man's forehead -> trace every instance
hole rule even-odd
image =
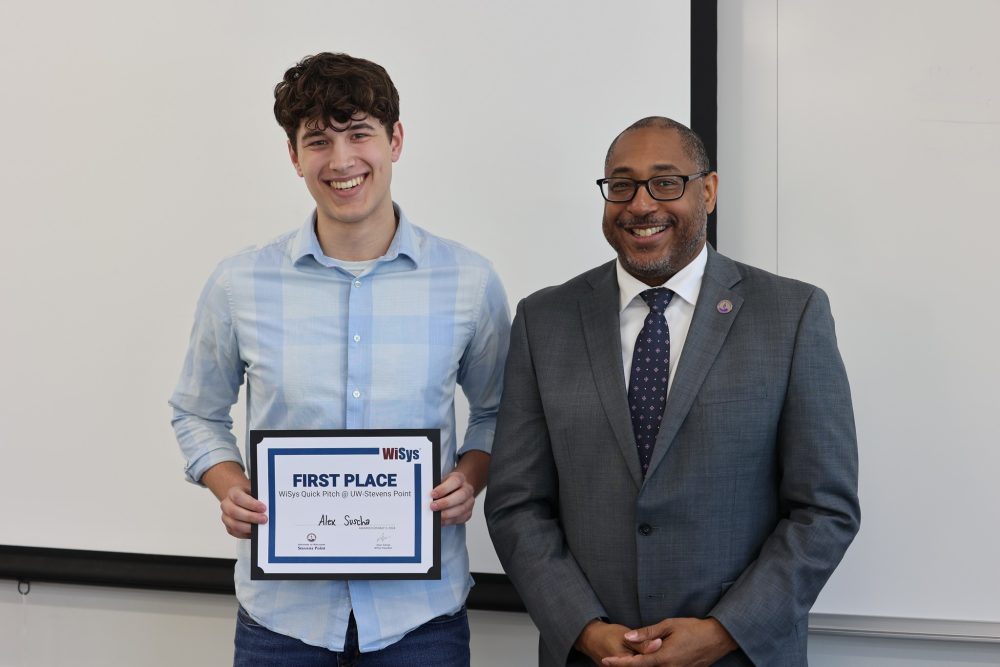
[[[689,168],[691,160],[684,151],[681,141],[680,133],[673,129],[652,127],[629,130],[620,136],[614,146],[608,161],[607,170],[609,174],[639,171],[655,171],[661,173],[682,172]]]

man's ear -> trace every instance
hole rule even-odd
[[[300,166],[298,159],[296,150],[294,145],[290,139],[287,143],[288,148],[289,156],[297,174],[299,177],[303,177],[303,173]]]
[[[394,162],[398,161],[401,154],[404,133],[402,124],[398,121],[396,121],[393,127],[392,134],[390,138],[391,160]]]
[[[709,214],[713,212],[715,208],[717,199],[718,177],[718,173],[713,171],[703,177],[704,182],[703,193],[706,211]]]

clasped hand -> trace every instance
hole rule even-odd
[[[577,642],[577,648],[585,653],[597,664],[609,667],[650,667],[654,666],[683,667],[707,667],[737,648],[737,644],[717,619],[674,618],[664,620],[656,624],[632,630],[622,625],[593,621],[585,628]]]

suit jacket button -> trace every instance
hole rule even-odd
[[[653,530],[649,524],[643,523],[638,527],[638,531],[641,535],[646,536],[650,535]]]

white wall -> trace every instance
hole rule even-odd
[[[1000,327],[996,309],[981,304],[999,285],[995,272],[999,234],[992,200],[1000,174],[996,157],[1000,152],[1000,49],[992,28],[1000,22],[1000,4],[982,0],[949,3],[845,0],[802,3],[788,0],[719,0],[719,250],[741,260],[819,285],[830,293],[842,352],[852,381],[861,456],[862,531],[813,610],[856,626],[892,627],[902,633],[939,625],[945,634],[981,634],[1000,642],[1000,533],[996,532],[1000,465],[993,415],[1000,397],[1000,353],[992,340]],[[1000,664],[1000,645],[946,642],[816,636],[811,645],[812,664]]]
[[[81,667],[174,667],[178,665],[213,667],[231,664],[236,602],[231,596],[132,590],[35,583],[27,596],[18,595],[15,582],[0,580],[0,667],[61,667],[72,664]],[[939,642],[873,638],[811,636],[809,658],[811,667],[986,667],[1000,664],[1000,645],[963,642]],[[526,614],[470,610],[472,667],[519,667],[535,665],[537,633]]]
[[[81,667],[111,667],[141,665],[145,667],[212,666],[231,664],[236,602],[233,596],[149,591],[35,583],[26,597],[17,593],[16,582],[0,581],[0,667],[60,667],[71,664]],[[473,667],[504,667],[533,664],[537,651],[537,632],[524,614],[470,610]]]

